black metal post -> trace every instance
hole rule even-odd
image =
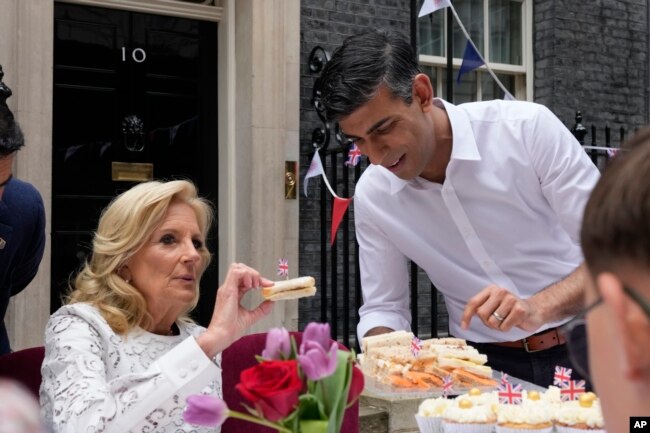
[[[452,104],[454,100],[453,91],[453,53],[453,16],[450,10],[448,8],[445,10],[446,16],[447,27],[446,36],[447,59],[446,74],[447,80],[446,87],[447,91],[446,100]]]
[[[331,277],[330,286],[331,290],[330,297],[330,318],[329,322],[331,327],[331,331],[332,339],[338,340],[338,256],[338,247],[335,243],[331,244],[330,253],[330,269]],[[337,185],[337,175],[339,164],[337,152],[332,152],[330,156],[331,164],[331,176],[328,177],[332,180],[332,185]],[[332,208],[334,203],[335,198],[332,196]],[[330,225],[333,224],[331,220]]]
[[[411,262],[410,267],[410,273],[411,277],[410,286],[411,316],[412,314],[411,323],[411,328],[413,333],[418,337],[419,329],[419,323],[418,304],[419,306],[418,297],[418,267],[415,262]]]
[[[410,38],[413,51],[417,56],[418,51],[417,46],[417,14],[418,16],[417,6],[418,0],[411,0],[410,7]]]
[[[349,227],[350,217],[349,219],[350,212],[349,208],[343,218],[342,224],[343,246],[342,244],[343,266],[343,288],[343,312],[342,317],[343,321],[342,325],[343,343],[346,347],[350,347],[350,331],[349,329],[350,315],[349,311],[350,307],[350,255],[349,246],[350,238]],[[349,170],[344,167],[343,174],[343,197],[350,197],[349,186]]]

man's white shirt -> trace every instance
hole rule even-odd
[[[598,170],[566,127],[546,107],[528,102],[494,101],[453,105],[437,98],[433,102],[447,111],[453,132],[453,148],[444,183],[438,184],[419,178],[407,181],[400,179],[381,166],[371,166],[366,169],[357,186],[354,197],[356,234],[360,247],[360,260],[363,300],[357,332],[360,338],[373,327],[386,326],[397,330],[410,328],[408,258],[421,267],[444,296],[448,311],[450,332],[455,336],[478,342],[513,341],[532,334],[517,328],[505,333],[488,328],[475,316],[468,330],[461,330],[460,321],[467,301],[490,284],[502,286],[523,299],[566,277],[584,261],[579,245],[579,234],[583,211],[589,195],[599,176]],[[559,325],[567,320],[544,324],[541,330]]]

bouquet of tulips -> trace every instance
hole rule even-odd
[[[285,328],[273,328],[267,333],[266,347],[258,358],[259,364],[242,371],[236,388],[248,403],[248,414],[230,410],[224,401],[214,396],[196,395],[188,397],[187,406],[183,415],[186,422],[197,425],[210,426],[219,426],[229,417],[241,419],[273,428],[282,433],[339,433],[345,410],[355,402],[363,389],[363,374],[354,364],[354,352],[342,350],[330,337],[330,328],[328,324],[311,323],[306,326],[300,347]]]

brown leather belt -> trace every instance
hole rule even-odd
[[[552,328],[520,340],[507,342],[500,342],[488,343],[497,346],[523,349],[529,352],[535,352],[545,350],[565,343],[566,341],[562,334],[558,330],[558,328]]]

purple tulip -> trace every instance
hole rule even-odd
[[[306,327],[303,333],[303,338],[302,340],[303,344],[307,341],[311,341],[317,343],[325,349],[329,348],[332,342],[330,334],[330,325],[327,323],[320,323],[310,322]]]
[[[330,337],[330,328],[328,324],[309,323],[303,333],[303,338],[298,357],[300,365],[307,378],[311,380],[319,380],[332,374],[336,370],[337,364],[337,355],[338,347],[337,343],[332,341]]]
[[[332,374],[336,370],[337,364],[337,354],[338,346],[336,342],[332,342],[328,352],[320,345],[316,343],[307,341],[301,347],[301,354],[297,356],[300,365],[307,378],[314,381],[319,380]]]
[[[195,425],[208,426],[220,426],[227,418],[229,414],[229,410],[225,402],[218,397],[207,395],[191,395],[186,399],[187,405],[183,413],[183,418],[185,422]]]
[[[289,332],[283,328],[273,328],[267,333],[266,346],[262,353],[262,357],[269,360],[280,360],[287,359],[291,352],[291,344]]]

